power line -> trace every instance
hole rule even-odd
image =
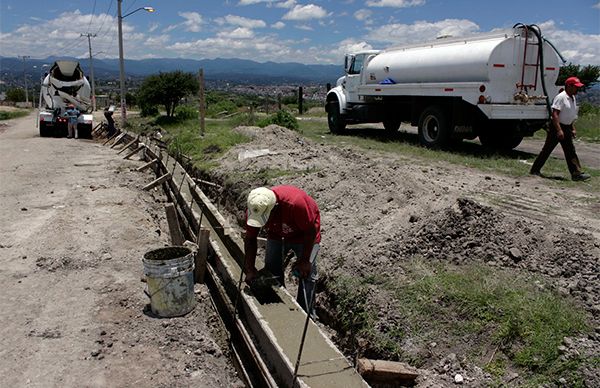
[[[109,14],[113,4],[114,0],[110,0],[112,1],[110,2],[108,8],[104,14],[104,17],[102,22],[99,28],[96,32],[96,34],[99,34],[103,27]]]
[[[137,1],[138,0],[134,0],[125,11],[124,13],[127,14],[134,6]]]
[[[94,0],[94,2],[91,16],[89,24],[87,30],[89,34],[90,29],[95,13],[96,4],[96,0]]]

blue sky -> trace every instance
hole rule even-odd
[[[293,62],[326,64],[341,63],[344,53],[359,49],[381,49],[393,45],[426,41],[441,35],[463,36],[507,28],[518,22],[539,25],[545,37],[552,41],[566,58],[576,64],[600,64],[600,0],[369,0],[365,1],[243,0],[219,1],[181,0],[123,0],[123,15],[144,6],[153,6],[157,12],[139,11],[123,19],[125,56],[131,59],[154,58],[242,58],[258,61]],[[98,34],[92,40],[92,51],[97,58],[118,58],[117,23],[117,0],[0,0],[0,56],[28,55],[35,59],[54,55],[86,58],[88,54],[87,39],[79,35],[87,33]]]

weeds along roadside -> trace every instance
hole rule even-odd
[[[337,330],[339,343],[346,353],[368,357],[407,361],[416,366],[426,366],[427,354],[402,350],[405,343],[421,343],[420,349],[425,349],[434,333],[449,333],[450,338],[488,337],[487,346],[472,350],[473,362],[498,378],[516,367],[523,369],[530,383],[554,381],[569,374],[569,381],[578,381],[577,366],[590,361],[585,359],[561,359],[558,348],[563,338],[590,330],[580,309],[571,301],[544,288],[532,287],[531,279],[516,279],[513,275],[485,267],[448,268],[414,259],[403,268],[407,276],[402,282],[380,275],[357,279],[341,274],[327,276],[321,286],[326,289],[327,300],[319,307],[323,316],[330,316],[326,323]],[[517,177],[526,175],[529,167],[521,161],[522,154],[486,155],[468,145],[456,152],[434,151],[422,148],[409,138],[391,139],[377,133],[360,136],[334,136],[329,134],[324,121],[300,120],[298,130],[305,136],[323,143],[356,147],[383,152],[392,152],[403,157],[446,162]],[[198,120],[194,118],[159,118],[133,120],[132,129],[137,132],[161,130],[171,152],[187,155],[195,168],[209,175],[218,158],[234,145],[250,141],[246,137],[232,130],[235,126],[255,124],[267,116],[247,113],[228,119],[207,119],[205,135],[200,137]],[[228,177],[229,182],[218,182],[232,187],[243,181],[243,187],[231,191],[236,198],[230,200],[231,206],[244,207],[242,192],[254,183],[268,185],[274,177],[298,175],[299,171],[265,170],[250,176]],[[369,297],[371,287],[376,287],[393,299],[399,319],[381,325],[380,312],[370,308]],[[564,174],[564,161],[550,160],[545,168]],[[569,187],[570,181],[548,183]],[[536,155],[528,155],[531,162]],[[491,351],[496,356],[489,358]],[[593,175],[600,176],[596,170]]]
[[[0,110],[0,121],[13,119],[26,116],[31,112],[31,109],[27,110]]]

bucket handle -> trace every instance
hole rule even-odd
[[[150,299],[152,299],[152,297],[167,287],[173,282],[175,278],[170,278],[169,281],[160,288],[157,290],[152,294],[150,294],[148,290],[147,285],[146,286],[143,291],[146,296]],[[180,272],[183,273],[188,272],[186,271],[184,272]]]

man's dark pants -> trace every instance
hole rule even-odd
[[[297,258],[302,257],[304,248],[303,244],[284,243],[280,240],[268,239],[266,249],[265,268],[275,276],[278,277],[279,282],[285,286],[284,277],[284,271],[283,264],[285,257],[291,249]],[[318,276],[317,269],[317,258],[320,247],[320,244],[314,244],[310,255],[311,271],[310,275],[305,279],[299,283],[298,291],[296,301],[305,311],[309,310],[307,304],[310,304],[313,292],[315,291],[315,284]],[[316,317],[313,303],[310,315],[314,318]]]
[[[575,147],[573,143],[572,126],[561,124],[561,127],[564,134],[563,140],[559,140],[554,130],[550,129],[547,134],[545,142],[543,147],[533,164],[531,168],[531,173],[540,173],[541,169],[558,143],[560,143],[563,150],[566,162],[569,170],[572,176],[576,176],[581,174],[581,166],[575,150]]]

